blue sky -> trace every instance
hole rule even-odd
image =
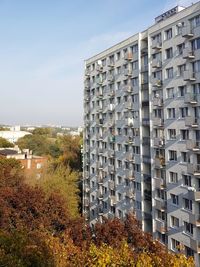
[[[128,37],[139,31],[143,30],[154,22],[154,18],[163,12],[177,4],[188,5],[195,1],[182,0],[178,1],[172,0],[128,0],[124,1],[120,0],[47,0],[0,0],[0,115],[0,124],[46,124],[69,125],[73,126],[82,125],[83,113],[83,82],[84,60],[91,56]]]

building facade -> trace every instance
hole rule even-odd
[[[200,2],[185,8],[178,6],[157,17],[154,24],[146,30],[131,37],[91,58],[86,61],[84,87],[84,126],[83,169],[83,209],[84,215],[91,225],[105,217],[110,218],[116,217],[123,218],[130,212],[134,212],[136,216],[141,222],[144,231],[152,232],[153,236],[174,251],[184,250],[185,254],[194,256],[197,266],[199,265],[200,254]]]

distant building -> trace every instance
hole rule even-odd
[[[28,150],[30,149],[24,149],[22,152],[17,146],[14,148],[0,148],[0,157],[13,158],[20,161],[22,165],[22,166],[27,174],[35,174],[37,178],[40,178],[43,167],[47,164],[47,159],[46,157],[36,156],[31,153],[33,152]]]
[[[0,131],[0,137],[1,137],[12,143],[14,143],[18,141],[18,139],[24,137],[26,135],[30,135],[31,133],[25,131],[21,131],[20,128],[20,126],[14,126],[16,127],[12,127],[11,126],[10,131]]]

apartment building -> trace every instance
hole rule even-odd
[[[170,249],[176,252],[183,251],[187,256],[192,255],[199,267],[200,257],[200,1],[186,8],[178,6],[157,17],[154,24],[146,30],[131,37],[87,60],[85,66],[84,95],[84,115],[83,182],[83,212],[91,226],[105,217],[109,218],[118,217],[123,219],[129,212],[133,212],[141,222],[144,231],[152,232],[154,238],[158,239]]]

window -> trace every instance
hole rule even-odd
[[[173,57],[173,51],[172,47],[170,48],[169,48],[165,50],[165,54],[166,56],[165,55],[166,59],[169,59]]]
[[[166,91],[166,97],[169,98],[174,98],[174,88],[167,88]]]
[[[167,118],[170,119],[174,119],[175,117],[175,108],[168,108],[167,111]]]
[[[179,219],[173,216],[171,216],[171,227],[173,227],[178,228],[179,226]]]
[[[169,150],[168,154],[169,152],[169,161],[177,161],[177,151],[171,150]]]
[[[174,172],[169,172],[170,183],[178,183],[178,174]]]
[[[196,39],[191,41],[192,50],[195,50],[200,49],[200,38],[198,38]]]
[[[191,176],[187,175],[182,175],[183,185],[186,186],[191,187],[192,185],[191,180]]]
[[[195,94],[200,94],[200,84],[198,83],[197,84],[193,84],[192,86],[194,95]]]
[[[200,72],[200,60],[198,60],[192,63],[193,72]]]
[[[177,55],[182,55],[183,54],[183,50],[185,47],[185,43],[180,43],[182,44],[177,45]]]
[[[120,75],[121,73],[121,67],[119,67],[121,66],[117,67],[116,72],[117,70],[117,75]]]
[[[184,221],[184,232],[190,235],[193,235],[193,224],[189,223]]]
[[[176,35],[180,35],[182,33],[182,29],[184,26],[184,22],[180,22],[182,23],[178,23],[178,25],[176,25]]]
[[[200,15],[199,15],[197,16],[196,16],[190,20],[191,27],[194,28],[200,26]]]
[[[181,152],[181,162],[184,163],[189,163],[190,161],[189,154],[188,156],[187,152]]]
[[[192,200],[191,200],[184,198],[183,201],[184,209],[191,211],[192,211]]]
[[[173,67],[166,69],[166,78],[169,79],[173,78]]]
[[[117,52],[116,56],[116,60],[120,60],[121,56],[120,50],[119,52]]]
[[[141,202],[137,201],[135,201],[135,209],[141,210]]]
[[[161,189],[156,189],[156,197],[162,199],[162,200],[166,200],[166,191]]]
[[[189,130],[180,130],[180,136],[181,140],[188,140],[189,138]]]
[[[121,168],[122,166],[122,161],[120,160],[118,160],[117,163],[118,168]]]
[[[181,108],[179,109],[180,113],[180,118],[184,118],[188,116],[188,107],[183,107],[185,108]]]
[[[186,92],[186,86],[179,86],[178,89],[178,97],[184,97],[184,96]]]
[[[138,61],[134,61],[132,64],[132,68],[133,70],[137,70],[138,68]]]
[[[138,45],[136,45],[138,44],[134,45],[130,47],[132,52],[134,53],[138,52]]]
[[[165,31],[165,40],[168,40],[172,38],[172,28],[171,28]]]
[[[131,79],[131,81],[133,86],[137,86],[138,84],[138,78],[135,78]]]
[[[189,247],[185,246],[185,253],[187,257],[191,257],[189,256],[194,257],[194,251]]]
[[[178,76],[182,76],[184,72],[186,69],[186,65],[184,64],[180,65],[178,67]]]
[[[179,197],[178,196],[174,194],[170,194],[171,196],[172,203],[175,205],[179,205]]]
[[[157,210],[157,219],[164,221],[166,221],[166,213],[163,211]]]
[[[168,138],[171,140],[176,140],[176,129],[168,129]]]
[[[171,241],[171,248],[172,250],[177,252],[180,251],[180,242],[172,238]]]

